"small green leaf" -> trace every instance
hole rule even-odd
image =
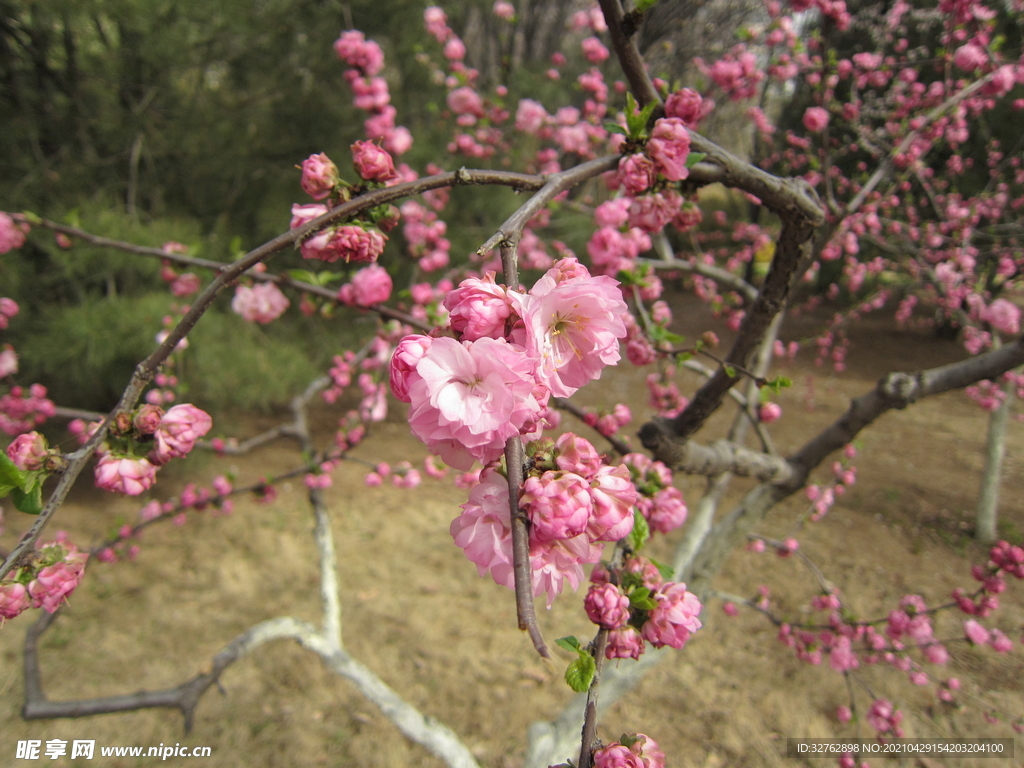
[[[779,376],[774,379],[767,381],[765,385],[769,389],[776,394],[785,388],[791,387],[793,383],[792,380],[784,376]]]
[[[26,492],[16,488],[12,491],[12,499],[17,509],[27,514],[37,515],[41,512],[43,507],[41,491],[42,485],[41,479]]]
[[[621,134],[625,135],[627,132],[627,130],[617,123],[609,121],[604,123],[604,127],[608,132],[613,133]]]
[[[661,563],[653,558],[649,558],[654,566],[655,566],[665,581],[669,581],[673,579],[674,575],[674,571],[672,567],[666,564]]]
[[[342,274],[329,271],[322,271],[317,274],[316,283],[321,286],[326,286],[331,282],[342,278]]]
[[[15,489],[22,489],[25,485],[27,473],[19,469],[5,452],[0,452],[0,498],[5,496]]]
[[[724,369],[727,375],[731,378],[736,378],[736,368],[730,365],[724,365]]]
[[[578,658],[569,664],[565,673],[565,680],[571,689],[578,693],[586,692],[589,688],[596,672],[596,663],[593,657],[588,654],[581,652]]]
[[[317,277],[313,272],[299,269],[287,270],[287,275],[294,280],[315,285],[319,284]]]
[[[686,162],[684,167],[690,168],[699,162],[703,161],[707,157],[706,153],[696,152],[692,152],[688,154]]]
[[[636,5],[636,10],[641,13],[645,12],[652,7],[657,4],[658,0],[637,0]]]
[[[643,515],[638,510],[634,508],[634,525],[628,537],[627,543],[633,552],[638,552],[650,537],[650,530],[647,522]]]
[[[694,355],[688,351],[682,353],[677,356],[677,359],[682,362],[688,361],[688,360],[692,359]]]
[[[555,641],[556,645],[568,651],[578,652],[582,649],[579,640],[574,636],[568,636],[566,637],[560,638]]]
[[[640,586],[633,590],[629,595],[630,607],[640,610],[651,610],[657,607],[657,601],[651,597],[651,591],[648,587]]]

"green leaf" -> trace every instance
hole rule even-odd
[[[626,135],[627,130],[617,123],[615,122],[608,121],[604,123],[604,127],[608,132]]]
[[[581,647],[579,640],[574,636],[568,636],[566,637],[560,638],[555,641],[556,645],[566,650],[580,653]]]
[[[765,383],[765,387],[766,387],[776,394],[785,388],[791,387],[793,383],[792,380],[784,376],[779,376],[774,379],[770,380]]]
[[[292,279],[301,282],[317,285],[319,284],[317,275],[310,271],[299,269],[295,269],[291,270],[288,270],[286,274]]]
[[[331,282],[342,278],[342,274],[330,271],[321,271],[317,276],[316,285],[325,286]]]
[[[630,607],[641,610],[651,610],[657,607],[657,601],[651,597],[651,591],[648,587],[640,586],[633,590],[629,595]]]
[[[690,168],[699,162],[703,161],[707,157],[706,153],[696,152],[692,152],[688,154],[687,159],[685,163],[685,167]]]
[[[24,487],[27,473],[19,469],[5,452],[0,452],[0,498],[5,496],[15,489],[21,489]]]
[[[736,368],[730,365],[724,365],[724,369],[727,375],[731,378],[736,378]]]
[[[638,552],[650,537],[650,530],[647,522],[643,515],[638,510],[634,508],[634,525],[628,537],[627,543],[633,552]]]
[[[571,689],[578,693],[586,692],[589,688],[596,672],[596,663],[593,657],[584,652],[580,652],[579,657],[568,665],[565,674],[565,680]]]
[[[645,12],[652,7],[657,4],[658,0],[637,0],[636,5],[636,10],[641,13]]]
[[[12,491],[12,499],[17,509],[27,514],[37,515],[41,512],[43,507],[41,490],[43,481],[39,480],[27,492],[17,488]]]
[[[672,567],[666,564],[664,564],[652,558],[649,558],[654,566],[656,567],[664,581],[671,581],[674,576],[674,571]]]

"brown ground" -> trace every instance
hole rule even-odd
[[[516,627],[512,594],[481,578],[451,542],[447,528],[466,492],[431,480],[415,491],[363,488],[364,465],[341,466],[329,491],[340,558],[346,641],[350,651],[423,711],[452,725],[485,766],[517,766],[529,722],[555,717],[570,694],[557,671],[544,667]],[[294,482],[269,506],[242,499],[231,517],[197,514],[183,528],[167,525],[147,532],[138,561],[113,566],[93,563],[70,608],[43,640],[43,663],[48,695],[57,700],[172,686],[204,667],[226,641],[260,620],[284,614],[317,621],[316,563],[302,485]],[[930,605],[943,602],[955,586],[971,587],[969,565],[982,556],[968,535],[981,470],[986,418],[962,393],[952,393],[886,416],[862,435],[858,482],[825,519],[798,533],[802,545],[861,616],[883,616],[906,591],[922,594]],[[222,692],[209,691],[188,736],[176,711],[153,711],[60,721],[22,722],[20,646],[29,615],[0,630],[0,766],[35,764],[14,760],[17,739],[96,739],[98,745],[190,744],[213,747],[208,766],[439,766],[440,762],[408,741],[347,683],[332,676],[313,655],[288,642],[269,645],[226,671]],[[715,601],[705,609],[705,628],[610,713],[599,732],[606,739],[641,729],[661,742],[671,767],[783,766],[786,737],[856,736],[855,725],[839,726],[834,709],[847,700],[843,678],[826,667],[805,666],[775,640],[775,630],[762,618],[747,612],[728,620]],[[781,370],[796,381],[779,399],[786,415],[771,431],[784,454],[836,416],[884,372],[932,366],[960,358],[958,345],[869,320],[856,332],[847,373],[839,379],[811,366],[808,352]],[[898,702],[907,714],[907,735],[1011,736],[1008,725],[986,725],[979,714],[987,706],[1024,716],[1021,650],[1001,657],[953,642],[951,669],[931,669],[941,678],[954,674],[965,681],[962,712],[952,712],[890,667],[860,669],[854,687],[859,708],[870,702],[864,688]],[[752,596],[760,583],[770,585],[778,610],[797,611],[815,587],[798,560],[737,552],[722,572],[719,589]],[[137,513],[139,503],[84,489],[63,510],[58,522],[79,542],[94,540]],[[1000,511],[1006,534],[1019,542],[1024,525],[1024,430],[1012,423]],[[197,476],[210,478],[232,464],[242,482],[296,465],[290,445],[278,444],[243,460],[199,459]],[[373,462],[425,455],[395,414],[357,454]],[[622,398],[633,406],[638,424],[649,415],[640,375],[611,371],[581,402]],[[547,638],[591,633],[578,600],[564,595],[541,620]],[[1018,641],[1024,619],[1021,584],[1011,584],[992,623]],[[763,534],[783,536],[803,504],[794,499],[774,510]],[[149,766],[155,759],[98,759],[80,765]],[[940,638],[958,637],[960,618],[949,614],[937,625]],[[1017,760],[989,760],[977,765],[1024,765],[1024,742],[1017,740]],[[269,424],[267,419],[238,420],[243,437]],[[698,499],[699,481],[678,479],[691,503]],[[687,334],[708,327],[698,309],[692,311]],[[667,560],[675,536],[654,547]],[[177,486],[169,475],[158,491],[169,495]],[[715,422],[701,439],[722,433]],[[813,411],[806,407],[813,375]],[[172,757],[165,765],[192,764]]]

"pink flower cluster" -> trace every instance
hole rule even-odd
[[[623,461],[639,494],[637,507],[647,521],[651,529],[663,533],[667,533],[683,525],[687,517],[688,509],[680,491],[672,485],[672,471],[661,462],[652,460],[644,454],[633,453],[625,456]]]
[[[17,224],[6,212],[0,212],[0,254],[6,253],[10,251],[21,247],[25,241],[25,237],[29,230],[28,225],[23,223]]]
[[[246,321],[267,324],[281,316],[286,310],[290,304],[289,300],[274,283],[258,283],[251,287],[240,285],[236,288],[236,292],[231,305],[234,312],[242,316]]]
[[[645,640],[657,648],[668,646],[678,649],[683,647],[691,633],[701,628],[702,624],[698,618],[703,606],[695,595],[687,590],[685,584],[678,582],[665,582],[657,567],[647,558],[634,556],[627,559],[621,577],[621,586],[613,585],[604,566],[595,568],[591,575],[592,584],[584,604],[591,621],[610,630],[605,655],[607,659],[629,658],[638,659],[645,649]]]
[[[184,457],[193,449],[197,440],[208,432],[212,425],[212,420],[208,414],[191,404],[181,404],[172,407],[165,413],[151,405],[142,406],[130,422],[129,430],[134,429],[140,442],[144,439],[152,440],[153,448],[146,457],[135,456],[130,450],[134,441],[126,441],[123,436],[112,434],[97,452],[100,458],[94,470],[95,485],[103,489],[137,496],[155,484],[157,470],[172,459]]]
[[[334,227],[328,227],[306,238],[301,245],[301,251],[304,258],[320,260],[330,264],[340,260],[347,262],[374,262],[383,251],[388,238],[379,230],[362,226],[358,224],[348,224]],[[295,205],[292,208],[291,229],[296,229],[327,213],[327,207],[321,204]]]
[[[340,288],[337,298],[346,305],[353,306],[368,307],[385,302],[390,298],[393,287],[393,282],[387,270],[377,264],[373,264],[358,271],[352,276],[351,280]]]
[[[16,572],[15,580],[0,583],[0,620],[15,617],[30,607],[41,607],[49,613],[55,612],[67,599],[81,581],[89,555],[78,550],[76,546],[59,535],[58,540],[42,545],[36,553],[34,561],[31,565]]]
[[[10,319],[17,315],[20,309],[17,303],[12,299],[5,297],[0,297],[0,329],[4,329],[8,327]]]
[[[593,762],[594,768],[664,768],[665,762],[665,755],[654,740],[644,734],[639,733],[623,737],[621,741],[613,742],[593,752]]]
[[[588,382],[599,377],[602,368],[619,360],[618,340],[626,334],[622,317],[627,310],[614,279],[591,276],[573,257],[559,261],[526,294],[499,288],[488,280],[468,279],[444,301],[456,327],[469,332],[470,339],[407,337],[399,344],[391,365],[391,389],[401,401],[411,403],[410,420],[412,431],[451,466],[467,471],[475,459],[486,464],[501,456],[507,439],[518,434],[530,437],[539,432],[549,396],[567,397]]]
[[[343,75],[355,94],[354,106],[371,113],[364,123],[364,128],[369,139],[382,141],[384,149],[394,155],[404,154],[412,145],[412,133],[405,127],[395,125],[397,110],[390,103],[390,94],[386,80],[378,76],[384,65],[384,53],[376,42],[366,40],[362,32],[355,30],[344,31],[334,45],[334,49],[340,60],[350,67]]]
[[[13,386],[8,393],[0,397],[0,429],[12,436],[30,430],[55,414],[55,405],[46,397],[47,391],[46,387],[40,384],[33,384],[27,390],[20,386]]]
[[[530,554],[533,590],[536,595],[547,593],[549,606],[567,582],[576,590],[583,577],[583,564],[597,562],[603,552],[599,542],[616,541],[629,533],[633,524],[632,507],[636,500],[636,491],[630,482],[626,468],[603,465],[599,454],[589,442],[571,433],[564,433],[553,445],[540,443],[531,452],[539,458],[523,485],[518,504],[530,518]],[[514,587],[508,481],[494,464],[484,469],[463,508],[463,513],[451,523],[450,531],[456,543],[477,566],[480,575],[490,573],[495,582],[510,588]]]

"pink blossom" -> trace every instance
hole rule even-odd
[[[31,603],[27,589],[24,585],[14,582],[2,582],[0,586],[0,619],[14,618],[30,607]]]
[[[383,68],[384,56],[380,47],[376,42],[366,41],[362,32],[357,30],[344,31],[334,45],[334,49],[339,59],[343,61],[348,65],[360,69],[362,73],[368,76],[376,75]]]
[[[179,297],[190,295],[200,290],[201,286],[201,282],[198,276],[193,273],[183,273],[175,278],[170,287],[172,294]]]
[[[850,638],[845,636],[840,636],[837,639],[830,652],[829,661],[831,668],[839,672],[844,672],[848,670],[855,669],[860,665],[858,659],[852,648]]]
[[[667,117],[680,119],[689,128],[696,128],[699,123],[710,111],[709,107],[713,109],[714,103],[703,99],[699,93],[689,88],[682,88],[669,96],[665,104],[665,113]]]
[[[618,166],[618,182],[630,195],[639,195],[650,187],[654,183],[655,166],[647,156],[638,153],[626,156],[621,159]]]
[[[356,272],[352,277],[350,283],[343,285],[339,291],[338,298],[344,303],[350,306],[368,307],[385,302],[390,298],[393,287],[392,279],[386,269],[377,264],[373,264]]]
[[[656,171],[670,181],[679,181],[688,177],[689,173],[686,163],[690,148],[690,137],[683,120],[676,118],[661,118],[656,121],[646,147],[648,155],[654,163]]]
[[[534,396],[533,362],[503,340],[485,338],[462,343],[446,337],[435,339],[416,365],[416,377],[406,375],[411,406],[409,416],[412,432],[449,465],[467,471],[475,458],[486,464],[503,454],[505,441],[538,415],[540,407]]]
[[[672,220],[678,214],[683,198],[674,190],[668,189],[663,192],[648,194],[633,198],[629,206],[629,225],[650,233],[659,231]],[[628,202],[631,198],[621,198]]]
[[[668,533],[682,526],[687,519],[688,509],[681,492],[676,488],[670,486],[657,491],[652,498],[653,506],[647,518],[651,528],[661,533]]]
[[[458,288],[446,295],[443,301],[444,306],[449,312],[449,322],[462,340],[471,341],[484,337],[499,338],[505,336],[505,327],[513,311],[506,287],[495,283],[495,272],[488,272],[483,279],[468,278],[460,283]]]
[[[991,638],[989,631],[972,618],[964,622],[964,630],[966,638],[974,645],[983,645],[988,644]]]
[[[248,321],[263,324],[269,323],[281,316],[290,304],[289,300],[274,283],[262,283],[251,287],[239,285],[232,301],[232,310]]]
[[[625,626],[629,619],[630,613],[630,600],[617,586],[610,583],[591,586],[584,600],[584,607],[588,616],[592,622],[602,627],[613,629]]]
[[[595,224],[599,227],[609,227],[618,228],[627,222],[630,217],[630,212],[633,202],[630,197],[620,197],[601,203],[594,211]]]
[[[607,659],[629,658],[638,659],[644,650],[644,640],[636,629],[629,625],[609,631],[605,654]]]
[[[431,337],[420,335],[411,335],[403,338],[395,350],[391,360],[390,369],[390,384],[392,392],[400,401],[410,403],[409,388],[412,383],[420,378],[416,370],[417,365],[430,348],[432,341]]]
[[[291,210],[292,214],[292,218],[290,222],[290,229],[296,229],[328,212],[328,206],[321,204],[307,204],[305,205],[293,204]]]
[[[515,18],[515,9],[513,4],[507,0],[496,0],[491,11],[498,17],[509,21]]]
[[[41,607],[49,613],[55,612],[65,601],[81,581],[89,554],[78,551],[77,547],[67,542],[52,542],[41,547],[40,551],[44,562],[59,557],[57,561],[40,569],[27,588],[32,598],[32,607]]]
[[[623,316],[627,311],[616,281],[607,277],[575,277],[557,283],[558,265],[538,281],[527,296],[513,296],[525,327],[516,337],[538,365],[537,376],[555,397],[568,397],[585,384],[599,377],[603,366],[615,364],[620,358],[618,339],[625,337],[626,331]],[[577,264],[575,260],[564,259],[557,263],[571,262]]]
[[[645,768],[643,761],[628,748],[619,743],[615,742],[594,752],[593,757],[594,768]]]
[[[325,233],[305,241],[302,248],[303,258],[316,258],[329,263],[344,259],[345,263],[355,262],[374,262],[383,252],[388,237],[376,229],[367,229],[358,225],[344,225],[336,228],[332,233],[328,234],[326,242],[315,247],[313,242]]]
[[[155,433],[156,447],[153,454],[158,464],[164,464],[172,458],[184,457],[193,449],[196,441],[207,433],[212,426],[212,419],[207,413],[191,404],[179,404],[169,409],[162,419]]]
[[[13,348],[9,344],[0,349],[0,379],[18,372],[18,358]]]
[[[48,446],[45,437],[38,432],[32,431],[18,436],[6,449],[7,455],[18,469],[25,471],[35,471],[41,469],[48,454]]]
[[[450,532],[456,543],[476,566],[481,577],[489,572],[496,583],[510,588],[514,587],[508,482],[494,467],[489,467],[480,475],[480,480],[471,490],[468,501],[461,505],[464,512],[451,523]]]
[[[427,32],[434,36],[442,45],[451,31],[447,26],[447,17],[443,10],[435,5],[424,9],[424,21]]]
[[[470,114],[478,117],[483,116],[484,113],[482,100],[479,94],[472,88],[468,86],[462,86],[451,91],[447,97],[447,105],[456,115]]]
[[[598,64],[608,59],[610,54],[608,50],[601,42],[598,38],[591,36],[582,40],[581,45],[585,58],[590,62],[594,64]]]
[[[302,174],[301,185],[304,191],[316,200],[320,200],[329,196],[333,190],[334,186],[339,182],[338,168],[323,152],[316,155],[312,155],[301,163]]]
[[[525,480],[520,497],[520,503],[526,510],[531,522],[531,537],[539,541],[549,541],[557,539],[568,539],[581,535],[586,529],[593,508],[588,484],[585,479],[573,473],[546,471],[539,477],[530,476]]]
[[[391,155],[375,143],[367,141],[356,141],[351,147],[354,167],[359,176],[367,181],[384,182],[397,178],[397,174]]]
[[[164,414],[164,410],[158,406],[150,404],[146,404],[138,408],[133,418],[133,426],[140,434],[147,435],[153,434],[157,429]]]
[[[119,492],[131,495],[138,495],[149,489],[155,483],[157,467],[145,459],[122,456],[118,457],[109,453],[102,456],[95,467],[95,482],[96,486],[105,490]]]
[[[591,481],[590,490],[594,507],[594,513],[587,528],[587,534],[592,541],[617,541],[630,533],[634,523],[632,508],[637,502],[637,491],[630,478],[628,468],[621,465],[615,467],[603,466],[595,474]]]
[[[544,542],[531,538],[530,550],[532,586],[535,596],[547,593],[547,604],[549,608],[554,599],[563,589],[567,582],[575,591],[584,578],[582,564],[598,562],[602,553],[602,548],[592,544],[586,535],[581,535],[571,539],[558,539]]]
[[[995,300],[981,311],[980,317],[984,322],[988,322],[993,328],[1005,334],[1014,335],[1020,332],[1020,319],[1021,311],[1016,305],[1005,299],[1000,299]]]
[[[972,72],[986,64],[988,60],[988,56],[983,48],[975,43],[971,42],[959,47],[955,52],[953,59],[955,65],[960,69],[968,72]]]
[[[575,473],[589,479],[602,467],[601,456],[589,441],[570,432],[565,432],[555,441],[555,463],[563,471]]]
[[[772,423],[782,416],[782,408],[777,403],[771,402],[763,403],[759,410],[759,417],[762,422],[766,424]]]
[[[696,595],[686,590],[686,584],[667,581],[651,596],[658,602],[657,607],[650,611],[649,616],[642,629],[642,636],[656,647],[670,646],[677,649],[682,648],[692,632],[697,631],[702,625],[698,618],[702,606]]]
[[[803,118],[803,123],[806,129],[811,132],[821,132],[827,127],[829,120],[829,114],[826,109],[819,107],[810,107],[806,109]]]
[[[842,705],[837,708],[836,716],[838,721],[844,723],[849,722],[852,718],[852,713],[851,708],[845,705]]]
[[[0,211],[0,254],[6,253],[10,251],[21,247],[25,241],[25,236],[28,231],[27,225],[23,224],[16,224],[12,218],[6,213]]]
[[[541,129],[548,117],[545,108],[539,103],[530,99],[523,99],[519,102],[516,114],[515,125],[518,130],[531,134],[536,133]]]
[[[996,652],[1003,653],[1009,652],[1012,648],[1012,641],[1004,633],[997,629],[993,629],[991,632],[990,642],[991,646]]]

